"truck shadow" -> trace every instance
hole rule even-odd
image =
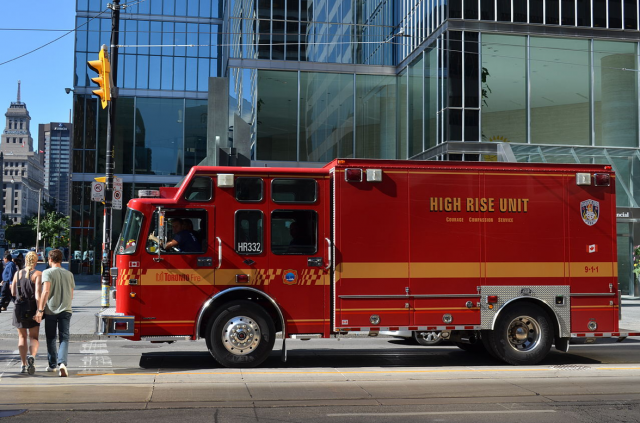
[[[416,347],[394,348],[381,350],[371,349],[297,349],[287,351],[287,363],[281,362],[281,352],[276,348],[260,367],[265,369],[284,368],[292,369],[299,368],[345,368],[414,367],[426,368],[476,366],[481,367],[512,367],[486,353],[468,353],[453,346],[439,347]],[[174,369],[195,369],[222,368],[207,352],[169,352],[155,351],[142,354],[139,364],[142,369],[156,369],[163,371]],[[563,353],[554,350],[539,364],[544,366],[573,365],[596,365],[604,362],[580,354],[570,353]]]

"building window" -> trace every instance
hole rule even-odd
[[[589,40],[531,37],[530,44],[530,65],[531,143],[538,144],[590,145],[590,114],[590,65]],[[549,82],[552,75],[553,83]]]
[[[638,141],[638,90],[637,73],[622,69],[637,70],[637,43],[624,42],[594,41],[594,106],[595,144],[599,146],[637,147]],[[624,163],[619,164],[624,167]]]

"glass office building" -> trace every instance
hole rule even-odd
[[[609,163],[616,169],[619,213],[619,273],[624,294],[634,294],[631,260],[632,245],[640,244],[638,217],[640,157],[639,56],[639,0],[624,0],[149,0],[129,6],[121,15],[117,144],[116,174],[125,174],[125,201],[134,190],[177,182],[191,166],[205,160],[212,150],[211,133],[207,134],[208,102],[214,101],[229,112],[216,147],[249,146],[247,153],[254,165],[316,166],[337,157],[450,160],[502,160],[571,163]],[[108,44],[110,23],[105,0],[80,0],[77,9],[77,31],[75,100],[74,197],[87,198],[90,181],[104,171],[105,116],[92,97],[86,61],[95,57],[101,44]],[[82,199],[74,207],[74,228],[92,240],[94,205]],[[222,80],[229,89],[222,94],[208,92],[207,80],[212,77]]]

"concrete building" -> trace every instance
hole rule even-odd
[[[73,132],[73,125],[69,123],[50,123],[48,124],[39,124],[38,138],[41,154],[44,154],[44,167],[45,195],[44,200],[55,203],[57,212],[70,216],[70,190],[71,186],[70,175],[71,136]]]
[[[12,219],[14,223],[25,223],[25,219],[38,212],[38,201],[39,191],[44,188],[44,170],[42,162],[42,156],[33,151],[33,141],[30,130],[30,122],[31,118],[27,109],[26,103],[22,102],[20,96],[20,81],[18,81],[17,101],[11,103],[5,114],[6,119],[0,142],[0,151],[3,157],[2,174],[4,206],[3,213],[8,217]]]

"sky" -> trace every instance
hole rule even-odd
[[[38,137],[38,124],[54,122],[69,122],[69,114],[72,107],[73,93],[66,94],[65,87],[73,88],[74,62],[74,34],[70,33],[59,40],[35,52],[0,66],[0,109],[2,116],[0,123],[0,131],[5,129],[5,114],[11,103],[17,101],[18,80],[21,81],[21,101],[25,103],[31,117],[30,128],[35,150]],[[41,30],[72,30],[75,25],[75,0],[0,0],[1,11],[0,16],[0,63],[8,61],[50,42],[67,32]]]

